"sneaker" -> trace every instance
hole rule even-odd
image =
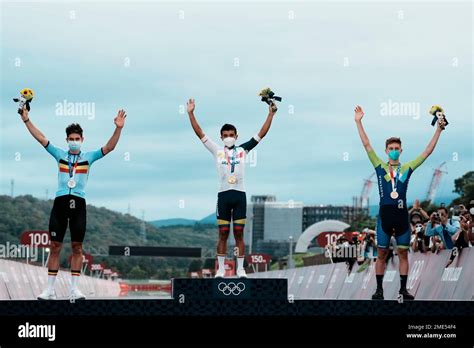
[[[86,298],[84,294],[77,288],[73,288],[70,290],[69,299],[72,300],[85,300]]]
[[[403,296],[403,300],[414,300],[414,296],[409,293],[407,289],[400,289],[399,294]]]
[[[36,298],[39,300],[56,300],[57,298],[56,294],[54,289],[47,288]]]
[[[376,289],[375,293],[372,296],[372,300],[384,300],[383,291],[383,289]]]
[[[240,278],[247,278],[247,275],[244,269],[238,269],[237,272],[237,277]]]
[[[215,275],[215,278],[224,278],[225,276],[225,271],[224,269],[220,270],[222,269],[218,269]]]

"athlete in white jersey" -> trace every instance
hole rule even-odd
[[[243,234],[246,216],[246,198],[244,182],[245,164],[245,157],[260,141],[267,133],[271,125],[276,110],[272,109],[273,104],[269,106],[269,112],[265,122],[260,131],[248,141],[236,147],[235,143],[238,137],[236,128],[230,124],[224,124],[220,133],[223,144],[219,146],[206,135],[202,131],[194,115],[195,104],[194,99],[189,99],[187,105],[187,109],[192,127],[196,134],[213,156],[217,169],[219,180],[219,186],[216,212],[219,231],[219,240],[217,246],[218,269],[216,273],[216,277],[224,277],[225,273],[225,258],[227,254],[227,241],[230,230],[230,224],[232,219],[234,236],[238,250],[237,265],[237,277],[246,277],[244,266],[244,262],[245,248]]]

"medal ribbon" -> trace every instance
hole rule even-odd
[[[396,174],[395,179],[393,172],[392,167],[389,163],[389,170],[391,179],[392,187],[392,191],[395,192],[397,191],[397,187],[399,176],[401,166],[399,165],[398,165]]]
[[[72,164],[71,159],[71,154],[68,154],[68,160],[69,174],[70,178],[74,178],[75,176],[76,171],[76,167],[77,167],[80,154],[80,153],[72,156],[77,156],[76,160],[75,160],[74,164]],[[71,168],[72,166],[72,170]]]
[[[225,148],[227,162],[229,166],[230,163],[231,170],[230,170],[232,175],[234,173],[235,165],[235,161],[236,149],[234,146],[233,150],[231,159],[230,157],[229,159],[228,152],[227,148]]]

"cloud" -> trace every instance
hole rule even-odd
[[[189,96],[197,99],[196,115],[204,131],[218,141],[220,126],[226,122],[236,124],[241,141],[249,138],[260,129],[268,107],[257,99],[258,90],[269,85],[284,98],[269,134],[257,148],[257,166],[248,168],[246,182],[248,194],[274,194],[281,200],[295,199],[307,203],[351,204],[353,196],[360,194],[363,181],[372,171],[355,129],[353,118],[354,104],[364,105],[366,113],[364,122],[374,147],[382,155],[384,140],[391,135],[402,136],[405,158],[410,159],[422,152],[433,132],[427,111],[433,103],[445,106],[450,124],[432,156],[414,175],[410,184],[409,197],[424,196],[433,168],[447,160],[449,170],[443,182],[449,193],[454,179],[473,168],[472,117],[472,63],[470,3],[328,3],[291,2],[197,3],[189,1],[185,3],[160,2],[68,3],[2,3],[2,25],[1,96],[4,101],[14,97],[23,86],[32,87],[37,94],[32,104],[31,120],[56,144],[64,145],[64,127],[75,120],[85,128],[86,150],[103,146],[113,132],[113,118],[120,107],[128,110],[127,124],[116,150],[93,166],[87,192],[89,202],[126,212],[128,201],[137,212],[144,210],[150,219],[176,217],[201,218],[214,210],[218,179],[211,157],[196,138],[182,109]],[[54,161],[27,133],[11,103],[1,104],[0,158],[1,192],[8,193],[11,177],[16,179],[16,193],[30,193],[43,197],[47,188],[51,197],[55,189],[56,171]],[[55,115],[55,105],[64,101],[95,103],[95,118]],[[381,116],[381,103],[389,101],[419,104],[420,118]],[[188,202],[185,209],[177,207],[181,196]],[[20,162],[14,161],[17,152],[23,156]],[[374,190],[370,200],[376,203],[377,195]],[[435,18],[444,18],[440,26]],[[350,160],[342,160],[346,152]],[[15,67],[18,58],[22,67]]]

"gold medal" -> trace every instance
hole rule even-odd
[[[237,181],[237,179],[235,175],[230,175],[232,176],[229,176],[228,180],[229,184],[235,184]]]
[[[397,199],[399,196],[398,192],[394,191],[393,190],[390,194],[390,197],[393,199]]]

